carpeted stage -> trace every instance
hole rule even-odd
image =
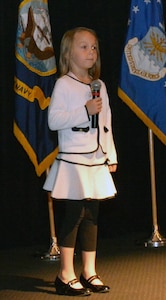
[[[105,283],[111,286],[111,291],[106,294],[92,294],[88,299],[107,300],[166,300],[166,247],[144,247],[145,236],[136,234],[136,236],[125,236],[118,238],[99,240],[98,247],[97,270]],[[53,282],[58,270],[59,260],[55,261],[41,260],[40,254],[48,251],[42,246],[31,247],[4,249],[0,251],[0,299],[3,300],[39,300],[50,300],[71,299],[72,297],[56,295]],[[81,271],[80,254],[78,251],[75,257],[76,272],[79,277]],[[76,299],[80,299],[80,297],[73,297]]]

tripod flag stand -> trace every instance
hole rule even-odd
[[[48,208],[49,212],[50,230],[51,237],[50,240],[50,246],[48,252],[41,256],[41,259],[53,261],[58,260],[60,257],[60,251],[58,246],[57,239],[55,231],[54,211],[53,204],[53,200],[50,194],[50,192],[48,192]],[[47,170],[46,173],[48,176],[48,171],[50,170]]]
[[[157,214],[156,195],[155,173],[154,152],[154,148],[153,133],[151,129],[148,130],[149,140],[149,147],[150,165],[151,181],[151,185],[152,203],[152,208],[153,226],[153,232],[151,237],[149,240],[145,242],[145,247],[157,247],[166,246],[166,239],[160,235],[158,227]]]

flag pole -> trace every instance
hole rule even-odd
[[[148,131],[149,145],[149,150],[150,166],[151,184],[152,205],[152,212],[153,226],[153,230],[151,238],[146,242],[145,243],[145,247],[155,247],[166,246],[166,239],[162,237],[160,233],[159,232],[157,217],[157,213],[156,196],[156,191],[155,172],[154,153],[154,144],[153,133],[151,129],[149,127]]]
[[[42,259],[49,260],[56,260],[60,258],[60,252],[57,241],[57,237],[55,232],[55,228],[54,213],[53,200],[51,196],[50,192],[47,193],[48,199],[48,209],[49,213],[50,229],[50,236],[51,234],[50,242],[50,246],[48,252],[41,257]],[[48,175],[49,169],[47,169],[46,172],[46,176]]]

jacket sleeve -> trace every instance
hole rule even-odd
[[[64,87],[65,82],[63,82],[60,78],[56,83],[51,97],[51,101],[48,110],[48,124],[50,129],[53,130],[57,130],[69,128],[73,127],[78,126],[89,121],[89,117],[86,110],[85,105],[82,105],[78,107],[71,110],[70,108],[69,95],[70,91],[65,85]]]
[[[114,141],[112,126],[112,114],[109,102],[109,99],[108,94],[104,83],[105,96],[104,97],[106,106],[105,110],[106,109],[105,113],[106,113],[105,125],[108,130],[106,134],[106,150],[108,158],[108,164],[116,164],[118,163],[117,158],[117,154]]]

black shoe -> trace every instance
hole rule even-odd
[[[92,292],[97,293],[104,293],[109,292],[110,288],[109,286],[103,285],[96,285],[92,284],[92,281],[95,279],[99,279],[100,281],[100,277],[97,275],[92,276],[87,280],[84,278],[82,274],[81,273],[80,280],[81,284],[85,287],[90,289]]]
[[[66,284],[59,279],[59,277],[57,277],[55,281],[55,283],[56,293],[60,295],[75,296],[87,296],[91,295],[91,294],[90,290],[84,287],[79,289],[74,288],[71,286],[79,281],[76,278],[70,281]]]

